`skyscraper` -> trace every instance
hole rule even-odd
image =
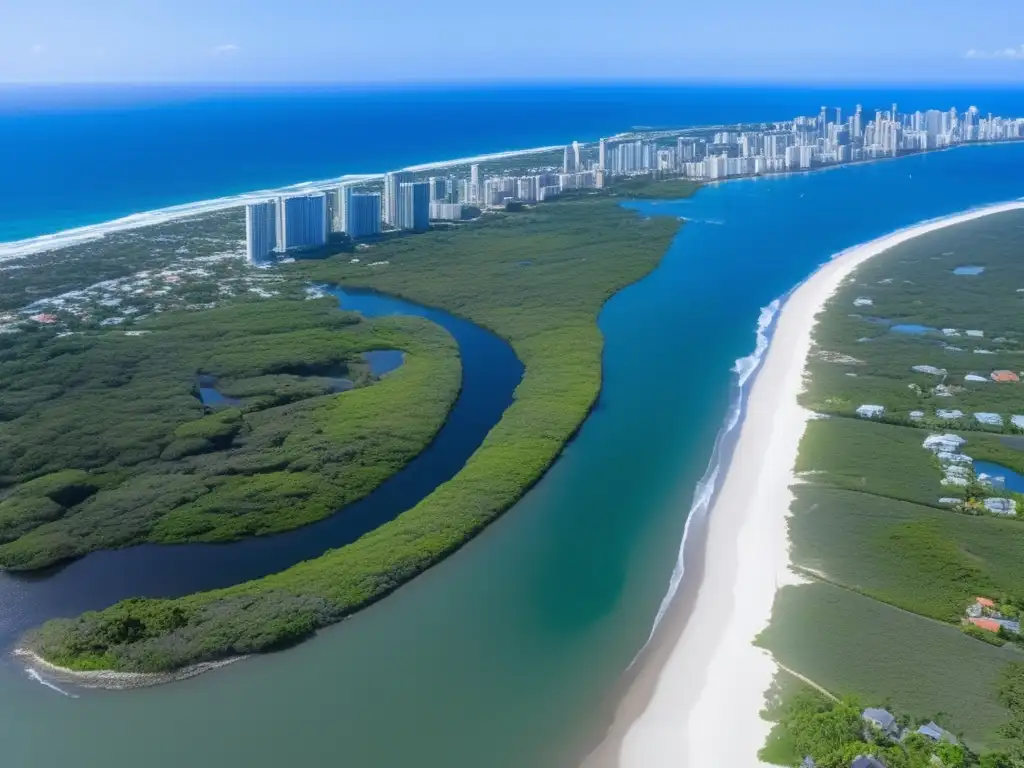
[[[396,225],[399,229],[417,231],[426,231],[429,227],[430,197],[430,184],[426,182],[408,182],[400,184],[399,191],[398,219]]]
[[[345,197],[347,205],[346,221],[347,233],[353,240],[375,235],[381,232],[381,195],[377,193],[356,193],[348,189]]]
[[[430,202],[447,202],[448,186],[448,180],[443,177],[435,177],[433,176],[428,179],[430,190]]]
[[[414,181],[414,175],[409,172],[389,172],[385,176],[383,207],[383,220],[385,224],[398,228],[400,215],[400,185]]]
[[[470,170],[470,179],[469,196],[467,202],[474,204],[480,204],[482,193],[480,176],[478,164],[472,164]]]
[[[275,204],[271,201],[246,205],[246,249],[247,257],[250,262],[255,262],[265,258],[272,254],[277,244]]]
[[[326,196],[321,193],[315,195],[280,198],[277,205],[277,236],[278,250],[284,251],[295,248],[317,247],[326,244],[328,232]]]
[[[578,141],[573,141],[572,144],[573,151],[574,169],[577,173],[582,170],[581,157],[581,148]]]
[[[566,146],[563,151],[563,173],[568,173],[573,169],[571,164],[572,158],[569,146]]]
[[[607,143],[605,138],[601,138],[599,144],[599,155],[598,168],[603,171],[607,168],[606,164],[607,158]]]

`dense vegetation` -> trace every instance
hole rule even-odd
[[[831,418],[811,420],[805,432],[796,468],[801,474],[789,520],[793,563],[812,583],[784,588],[778,595],[771,624],[760,638],[780,662],[840,695],[853,694],[865,701],[887,701],[916,719],[942,710],[950,728],[962,730],[972,748],[1007,747],[1011,756],[1023,748],[1024,726],[1015,734],[1003,728],[1009,704],[998,688],[1008,662],[1021,659],[1019,637],[962,625],[965,610],[979,594],[1016,606],[1024,595],[1024,528],[1019,517],[991,515],[974,502],[990,496],[1012,497],[1024,511],[1024,496],[979,484],[972,472],[967,486],[943,485],[943,463],[922,445],[927,435],[952,432],[965,438],[964,454],[1021,472],[1024,468],[1024,443],[1011,416],[1024,414],[1024,383],[964,380],[968,374],[988,378],[994,370],[1009,370],[1024,378],[1024,213],[1010,212],[980,219],[913,239],[863,264],[831,299],[817,326],[804,405]],[[880,418],[858,419],[854,409],[863,404],[883,405],[887,411]],[[1003,425],[985,425],[973,418],[976,412],[1000,413]],[[954,274],[962,266],[985,267],[980,274]],[[960,418],[941,418],[938,410],[963,412]],[[938,372],[914,371],[920,365],[933,366]]]
[[[367,494],[423,449],[440,427],[460,387],[456,344],[441,328],[414,318],[368,320],[338,310],[334,299],[237,301],[206,311],[165,313],[149,319],[132,332],[105,330],[61,336],[45,330],[0,337],[0,566],[11,569],[35,569],[96,550],[141,542],[219,541],[282,531],[312,522]],[[405,350],[408,363],[375,384],[361,353],[380,348]],[[238,405],[214,411],[198,398],[201,377],[215,378],[216,388]],[[335,395],[341,376],[358,388]]]
[[[937,764],[950,768],[977,766],[981,768],[1011,768],[1006,755],[989,753],[980,757],[963,746],[949,741],[933,742],[915,730],[929,720],[943,720],[941,713],[932,718],[913,718],[895,712],[896,727],[906,735],[894,740],[862,720],[862,703],[855,698],[833,699],[810,687],[789,682],[786,675],[770,694],[768,707],[762,715],[774,723],[768,742],[759,756],[763,761],[778,765],[798,766],[809,755],[819,768],[848,768],[857,757],[870,755],[884,762],[887,768],[932,768]]]
[[[236,209],[167,223],[146,228],[113,233],[89,242],[0,263],[0,312],[19,309],[41,299],[79,290],[93,284],[127,277],[152,269],[162,268],[183,255],[198,264],[218,254],[238,249],[240,244],[244,245],[244,220]],[[181,238],[187,238],[188,245],[184,255],[181,249]]]
[[[228,655],[279,648],[378,599],[454,550],[513,504],[541,476],[585,418],[600,389],[602,340],[594,318],[606,299],[622,287],[643,277],[657,265],[680,224],[674,219],[645,219],[609,200],[597,197],[534,207],[520,213],[489,216],[456,230],[437,230],[415,237],[390,239],[373,246],[357,265],[346,256],[293,267],[298,275],[316,280],[367,286],[456,313],[490,328],[510,341],[526,369],[513,404],[460,473],[412,509],[347,546],[264,579],[177,600],[134,600],[77,619],[51,621],[26,640],[48,660],[67,666],[155,672]]]

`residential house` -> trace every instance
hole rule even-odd
[[[873,756],[857,756],[851,764],[851,768],[886,768],[885,765]]]
[[[887,735],[894,736],[897,734],[899,729],[894,716],[885,709],[868,708],[863,711],[862,718],[872,726],[878,729]]]
[[[929,722],[919,727],[916,732],[935,742],[945,741],[955,745],[959,743],[954,735],[942,728],[932,721]]]
[[[1005,383],[1020,383],[1020,377],[1012,371],[1006,370],[996,370],[991,373],[991,378],[994,382]]]

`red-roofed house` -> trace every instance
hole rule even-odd
[[[980,628],[994,633],[998,632],[1001,626],[1000,622],[992,619],[984,618],[972,618],[968,618],[968,622]]]
[[[42,324],[52,324],[57,322],[58,318],[56,315],[45,313],[41,313],[36,315],[31,316],[30,319]]]
[[[975,600],[976,603],[984,608],[993,609],[995,608],[995,604],[993,600],[985,597],[976,597]]]
[[[991,373],[991,378],[994,382],[1005,383],[1016,383],[1020,381],[1020,377],[1012,371],[1008,370],[996,370]]]

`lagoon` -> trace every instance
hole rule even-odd
[[[316,764],[329,754],[353,766],[400,765],[506,768],[553,768],[569,764],[599,735],[620,675],[646,640],[676,563],[683,526],[731,399],[736,361],[753,351],[759,310],[786,293],[832,253],[921,220],[1024,195],[1024,146],[974,147],[810,174],[723,183],[705,188],[691,201],[636,204],[644,213],[683,216],[689,220],[656,273],[610,299],[599,320],[606,337],[604,385],[596,411],[547,476],[512,510],[462,550],[376,605],[296,649],[243,663],[177,685],[125,694],[91,693],[73,701],[37,684],[12,665],[0,669],[0,718],[5,725],[4,759],[13,767],[62,764],[171,767],[185,763],[202,768],[230,764],[275,768],[283,763]],[[698,576],[692,562],[683,584]]]

